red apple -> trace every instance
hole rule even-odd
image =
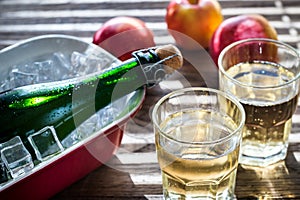
[[[123,61],[127,59],[131,58],[131,53],[134,51],[155,46],[154,37],[152,31],[146,27],[145,23],[141,20],[133,17],[120,16],[111,19],[104,23],[102,27],[94,33],[93,39],[93,43],[98,45]]]
[[[260,15],[254,14],[249,15],[240,15],[229,18],[223,21],[217,29],[214,34],[211,40],[210,47],[209,51],[212,58],[216,64],[220,53],[226,46],[236,41],[244,39],[253,38],[268,38],[277,40],[277,33],[275,29],[271,26],[267,19]]]
[[[171,0],[167,8],[167,13],[165,19],[170,33],[174,38],[177,44],[182,47],[186,49],[198,49],[200,44],[204,48],[209,48],[209,42],[214,32],[219,25],[223,21],[223,17],[221,13],[221,7],[217,0]],[[183,34],[189,37],[182,37]]]

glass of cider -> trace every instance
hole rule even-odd
[[[292,116],[297,108],[297,104],[299,91],[300,61],[299,54],[296,49],[280,41],[260,38],[253,38],[235,42],[225,48],[221,53],[218,60],[219,72],[219,82],[220,90],[233,95],[238,98],[245,110],[246,116],[246,120],[243,132],[240,163],[245,165],[262,167],[270,165],[285,159],[287,153],[288,143],[288,139],[292,126]]]
[[[245,113],[243,108],[237,99],[232,96],[218,90],[208,88],[194,87],[173,91],[160,99],[153,108],[152,117],[155,133],[155,139],[157,156],[162,175],[163,192],[165,200],[188,199],[233,199],[235,186],[241,139],[245,118]]]

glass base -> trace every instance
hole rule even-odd
[[[224,193],[215,197],[211,197],[204,194],[202,195],[204,196],[198,195],[184,195],[172,193],[167,193],[169,192],[164,191],[164,200],[235,200],[237,199],[236,196],[228,193]]]
[[[258,157],[246,155],[242,153],[239,159],[239,163],[243,165],[247,165],[257,167],[265,167],[276,163],[285,159],[287,154],[287,148],[284,148],[276,154],[270,156],[264,157]],[[256,156],[257,155],[262,155],[262,153],[257,152]]]

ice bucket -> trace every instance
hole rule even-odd
[[[15,177],[8,176],[8,180],[0,183],[0,199],[47,199],[81,178],[110,159],[116,151],[120,144],[122,139],[123,131],[127,121],[138,111],[145,97],[145,89],[141,88],[131,93],[112,103],[104,109],[101,110],[85,122],[85,129],[94,131],[85,134],[81,137],[75,137],[71,136],[64,141],[67,147],[62,151],[46,160],[34,165],[32,169]],[[93,58],[86,66],[75,69],[84,70],[75,73],[89,73],[89,71],[95,70],[95,66],[89,66],[96,63],[99,58],[102,63],[100,68],[106,68],[121,62],[103,49],[90,43],[83,41],[76,37],[63,35],[44,35],[29,39],[3,49],[0,52],[0,82],[4,90],[10,87],[18,87],[18,81],[7,84],[9,78],[13,70],[19,66],[36,65],[48,67],[47,65],[51,62],[60,62],[63,68],[55,70],[56,75],[50,78],[57,79],[69,78],[65,76],[69,72],[62,72],[71,65],[79,66],[82,60]],[[102,115],[106,115],[106,123],[97,128],[88,121],[97,116],[101,118]],[[113,109],[114,116],[109,116],[105,109]],[[43,81],[56,81],[48,78],[50,77],[42,77]],[[33,81],[31,76],[29,81]]]

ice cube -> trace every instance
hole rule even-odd
[[[0,92],[7,90],[11,88],[11,84],[9,80],[7,79],[5,79],[1,81],[0,90]]]
[[[99,116],[96,114],[95,114],[85,121],[80,125],[70,134],[62,141],[62,145],[67,148],[75,144],[85,138],[86,138],[96,132],[98,127],[97,126],[99,120]]]
[[[37,72],[38,76],[38,82],[41,83],[45,82],[49,82],[53,80],[53,69],[54,69],[53,65],[53,61],[51,60],[45,60],[38,62],[34,62],[33,65]]]
[[[83,65],[85,63],[86,57],[84,54],[80,53],[75,51],[76,52],[72,52],[71,57],[71,62],[72,66],[74,66],[76,68],[80,68],[82,64]]]
[[[111,105],[107,106],[96,113],[80,125],[70,134],[62,141],[62,145],[66,148],[71,146],[88,137],[89,136],[105,127],[107,125],[113,122],[116,117],[118,116],[119,112],[120,111]]]
[[[92,54],[85,54],[74,51],[71,55],[71,63],[74,69],[75,73],[79,75],[83,75],[90,74],[95,72],[100,71],[110,62],[108,59],[103,56],[104,57],[99,57]]]
[[[53,67],[52,78],[56,81],[70,78],[70,76],[72,76],[73,69],[69,61],[64,54],[60,52],[55,52],[57,53],[54,53],[51,59],[53,63]]]
[[[77,129],[76,129],[69,134],[68,135],[67,137],[63,139],[61,143],[63,146],[63,147],[67,148],[72,146],[77,143],[81,140],[80,136],[78,134]]]
[[[7,182],[8,180],[8,176],[7,171],[5,165],[2,161],[1,159],[0,161],[0,184],[3,183]]]
[[[57,136],[54,127],[50,126],[48,126],[29,136],[28,139],[30,143],[34,149],[36,156],[38,160],[42,161],[46,160],[55,155],[56,155],[64,150],[64,149]]]
[[[117,58],[113,57],[111,57],[107,56],[107,53],[105,53],[101,50],[97,48],[87,48],[84,53],[86,55],[91,58],[98,59],[101,68],[99,69],[104,69],[108,67],[113,64],[119,63],[119,60]]]
[[[94,114],[94,115],[80,125],[77,129],[78,134],[81,139],[83,139],[93,134],[97,129],[97,125],[99,118],[100,117],[96,114]]]
[[[34,72],[30,72],[22,71],[19,69],[12,69],[9,76],[10,76],[10,80],[12,88],[13,87],[18,87],[26,85],[34,84],[38,82],[38,74]]]
[[[12,177],[15,178],[31,170],[34,166],[31,155],[25,147],[21,140],[20,136],[16,136],[8,141],[1,144],[0,143],[1,154],[1,158],[4,163],[6,167],[9,171]]]
[[[98,127],[104,127],[109,124],[113,122],[117,116],[118,113],[119,115],[118,109],[117,109],[110,105],[111,106],[108,106],[99,111],[99,114]]]

